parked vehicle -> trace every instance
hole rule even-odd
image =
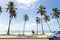
[[[55,31],[57,32],[54,32],[50,35],[48,35],[49,40],[50,39],[57,40],[55,39],[60,38],[60,31]]]

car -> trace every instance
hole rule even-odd
[[[60,38],[60,31],[55,31],[57,32],[54,32],[50,35],[48,35],[48,38],[52,39],[51,38],[54,40],[57,40],[55,39]]]

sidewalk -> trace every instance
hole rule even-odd
[[[40,36],[34,37],[36,36],[31,37],[27,36],[0,36],[0,39],[9,39],[7,38],[12,39],[30,39],[28,38],[35,39],[47,39],[49,37],[45,36]]]

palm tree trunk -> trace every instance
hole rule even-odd
[[[42,20],[41,20],[42,32],[43,35],[44,33],[44,32]]]
[[[10,30],[10,26],[12,18],[13,17],[10,17],[9,21],[8,32],[7,30],[7,35],[9,35]]]
[[[25,32],[25,27],[26,21],[24,23],[23,32],[23,36]]]
[[[51,31],[49,24],[47,23],[50,33]]]
[[[60,29],[60,25],[58,20],[57,18],[57,22],[59,26],[59,31]]]
[[[38,33],[38,22],[37,24],[37,35]]]

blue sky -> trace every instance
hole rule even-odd
[[[39,10],[37,9],[40,4],[43,4],[44,6],[46,6],[46,10],[48,15],[50,15],[50,13],[52,12],[52,8],[55,8],[56,7],[60,9],[60,6],[59,3],[60,3],[60,0],[0,0],[0,6],[2,6],[3,9],[3,12],[1,13],[1,15],[0,15],[0,32],[7,31],[7,28],[8,28],[8,23],[9,23],[9,15],[8,12],[5,12],[6,11],[4,8],[6,8],[9,1],[14,1],[15,2],[15,7],[18,9],[16,12],[17,13],[17,17],[15,19],[13,18],[12,22],[11,22],[11,31],[20,31],[23,30],[24,20],[23,20],[23,16],[24,14],[28,14],[29,17],[29,21],[27,21],[26,28],[25,29],[29,31],[33,30],[33,29],[36,31],[36,23],[35,23],[35,17],[38,16],[40,17],[40,15],[36,13]],[[50,27],[52,31],[54,29],[54,30],[58,30],[58,25],[55,19],[51,19],[51,21],[49,22]],[[44,25],[44,29],[46,31],[49,30],[47,26],[46,23],[43,22],[43,25]],[[39,24],[39,30],[41,30],[41,25]],[[60,20],[60,19],[59,19]],[[60,21],[59,21],[60,22]],[[53,24],[53,25],[52,25]]]

